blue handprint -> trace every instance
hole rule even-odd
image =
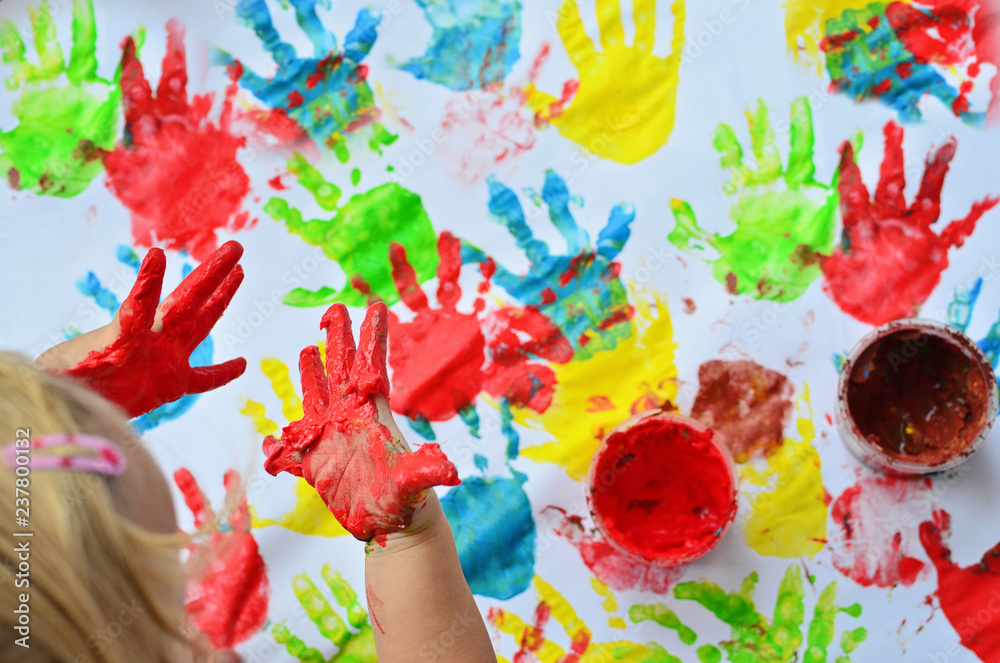
[[[213,56],[214,63],[236,67],[240,84],[269,107],[283,111],[300,125],[310,137],[334,150],[341,161],[346,161],[349,155],[345,140],[347,135],[366,125],[373,125],[373,135],[368,143],[374,151],[396,139],[377,122],[381,115],[367,80],[367,68],[362,62],[370,51],[377,37],[376,29],[382,17],[366,7],[359,11],[354,26],[344,40],[343,51],[339,50],[336,36],[324,27],[317,14],[317,6],[329,7],[329,0],[288,0],[294,9],[297,22],[313,45],[313,57],[299,57],[292,45],[282,41],[264,0],[239,0],[235,7],[237,16],[254,31],[279,68],[272,77],[266,78],[245,68],[228,53],[217,49]]]
[[[552,255],[546,243],[535,238],[525,220],[524,211],[515,193],[494,178],[489,181],[490,196],[489,209],[494,219],[506,226],[531,263],[528,273],[521,277],[496,264],[479,248],[463,241],[463,262],[478,262],[488,270],[493,269],[496,282],[513,297],[524,305],[536,306],[558,326],[575,349],[575,358],[585,360],[597,352],[615,347],[620,339],[629,338],[633,333],[631,321],[634,312],[619,276],[620,265],[614,261],[628,239],[635,211],[631,204],[619,204],[612,209],[606,226],[599,232],[596,247],[592,246],[587,232],[577,224],[569,209],[571,198],[564,179],[550,169],[546,175],[541,197],[547,207],[551,221],[566,241],[566,255]]]
[[[983,284],[983,278],[979,277],[969,289],[956,289],[953,299],[948,308],[947,323],[965,333],[969,327]],[[986,356],[995,371],[1000,363],[1000,318],[991,325],[986,336],[976,343]],[[998,383],[1000,385],[1000,377],[997,377]]]
[[[132,424],[138,432],[142,433],[157,427],[161,424],[178,418],[189,410],[199,398],[200,394],[189,394],[173,402],[161,406],[132,420]],[[76,281],[76,288],[112,317],[118,312],[121,304],[116,294],[102,283],[94,272],[90,272]],[[190,366],[207,366],[213,363],[214,342],[209,335],[192,353],[190,359]],[[139,258],[132,248],[126,245],[120,245],[117,250],[117,260],[137,274],[140,266]],[[194,269],[186,262],[182,269],[182,280]],[[78,335],[79,330],[73,330],[63,334],[68,338]]]
[[[430,43],[424,55],[394,65],[418,78],[434,82],[456,91],[483,89],[502,82],[520,56],[518,46],[521,32],[519,0],[417,0],[433,30]]]

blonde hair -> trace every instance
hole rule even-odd
[[[37,469],[29,474],[30,519],[28,528],[16,526],[15,499],[15,471],[0,461],[0,621],[0,629],[5,635],[0,647],[0,659],[6,662],[113,663],[174,660],[179,647],[191,648],[184,639],[183,574],[179,554],[186,539],[175,530],[152,531],[144,524],[143,509],[168,509],[172,518],[173,508],[166,482],[150,477],[155,465],[139,443],[120,409],[65,378],[37,371],[19,357],[0,352],[0,447],[21,438],[56,433],[80,432],[102,436],[118,444],[131,464],[121,477],[106,477],[87,472]],[[22,595],[27,595],[30,649],[15,643]],[[14,547],[28,541],[28,571],[18,571],[21,560]],[[32,537],[15,538],[13,531],[32,531]]]

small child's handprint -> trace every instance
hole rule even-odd
[[[636,29],[633,47],[626,46],[619,0],[597,2],[601,52],[597,50],[585,30],[576,0],[565,0],[559,11],[557,26],[571,61],[578,71],[579,82],[567,82],[561,99],[538,91],[532,84],[525,88],[529,103],[539,121],[546,121],[556,126],[561,134],[595,155],[620,163],[634,164],[652,155],[667,142],[674,126],[677,89],[684,37],[685,0],[674,0],[671,9],[674,20],[670,54],[662,58],[653,54],[656,7],[656,0],[634,0],[633,13]]]
[[[885,151],[874,200],[861,177],[853,146],[847,142],[842,146],[838,186],[843,223],[842,240],[831,255],[821,260],[825,280],[824,289],[842,310],[860,321],[877,326],[898,318],[914,316],[938,284],[942,273],[949,263],[949,249],[962,245],[975,229],[980,217],[1000,202],[1000,197],[988,196],[973,203],[967,217],[953,221],[938,234],[931,228],[941,214],[941,194],[950,163],[957,149],[957,141],[953,138],[928,154],[921,184],[912,204],[907,206],[904,196],[905,182],[902,127],[891,121],[885,125]]]
[[[788,164],[784,168],[774,142],[774,135],[763,100],[759,102],[756,111],[747,114],[755,167],[744,164],[744,153],[734,130],[728,124],[719,124],[712,144],[721,157],[721,166],[729,171],[730,179],[722,188],[727,195],[739,195],[730,209],[730,216],[737,228],[731,235],[711,234],[700,227],[690,203],[675,199],[670,203],[677,226],[668,234],[669,241],[682,250],[703,250],[707,244],[719,253],[713,260],[713,276],[733,294],[749,294],[755,298],[786,302],[798,298],[820,274],[817,254],[829,252],[832,246],[838,196],[833,188],[816,181],[813,154],[814,137],[811,110],[807,99],[801,96],[792,103]]]
[[[226,506],[217,523],[213,523],[217,516],[208,503],[197,482],[187,469],[181,468],[174,473],[174,480],[194,518],[194,527],[199,530],[209,524],[212,528],[205,541],[198,541],[199,533],[195,532],[195,540],[189,548],[191,555],[186,564],[187,585],[186,612],[193,624],[208,637],[215,648],[229,648],[250,638],[263,626],[267,618],[269,585],[265,565],[250,529],[250,518],[239,474],[232,469],[225,473]]]
[[[367,66],[362,63],[377,38],[376,28],[382,18],[370,9],[364,7],[358,12],[354,28],[346,35],[342,51],[338,46],[336,36],[324,27],[316,11],[318,5],[329,6],[329,0],[290,0],[297,22],[314,47],[312,57],[300,57],[292,45],[282,41],[264,0],[239,0],[236,5],[236,15],[256,33],[264,48],[277,64],[277,71],[267,78],[246,68],[228,53],[216,51],[215,60],[230,67],[243,86],[270,108],[293,119],[317,142],[335,150],[343,162],[349,157],[345,137],[364,126],[374,124],[370,145],[373,149],[396,140],[377,122],[381,115],[367,80]]]
[[[566,255],[552,255],[547,245],[534,237],[526,222],[523,209],[515,193],[500,182],[491,179],[489,209],[494,218],[507,227],[531,263],[528,274],[518,275],[497,264],[480,249],[467,243],[463,244],[463,261],[479,262],[484,272],[520,303],[536,307],[557,325],[573,345],[578,359],[585,359],[602,350],[614,348],[620,340],[631,336],[633,309],[619,277],[620,266],[615,260],[628,239],[635,212],[631,205],[619,204],[612,209],[607,225],[600,232],[595,247],[591,242],[587,232],[579,226],[569,210],[571,198],[564,180],[553,171],[547,171],[541,198],[547,205],[551,221],[566,241],[568,249]]]
[[[521,4],[519,0],[416,0],[434,30],[426,54],[395,65],[421,79],[426,79],[457,91],[487,88],[492,85],[501,83],[520,56],[518,46],[521,31],[520,18]]]
[[[337,302],[350,306],[364,306],[372,294],[388,304],[398,301],[398,293],[393,284],[388,256],[390,244],[395,241],[405,247],[416,270],[420,283],[433,277],[437,266],[435,233],[420,196],[395,183],[390,182],[354,196],[338,207],[341,189],[330,182],[300,154],[296,153],[288,160],[288,167],[302,186],[311,192],[319,206],[333,213],[330,219],[303,219],[302,213],[284,199],[275,197],[265,204],[264,209],[273,219],[283,222],[289,231],[311,245],[322,248],[325,255],[339,264],[346,277],[346,283],[340,291],[326,286],[314,291],[297,286],[283,299],[286,304],[305,307],[324,306]]]
[[[29,10],[39,64],[32,64],[27,59],[25,45],[13,22],[7,19],[0,21],[0,47],[3,51],[3,62],[14,69],[6,84],[9,90],[21,90],[21,97],[14,103],[12,112],[19,124],[9,131],[0,131],[0,176],[5,177],[13,189],[29,190],[39,194],[70,197],[80,194],[102,170],[100,150],[114,148],[120,96],[117,73],[114,80],[107,80],[97,75],[96,44],[97,35],[92,0],[79,0],[73,3],[72,47],[69,60],[65,61],[56,33],[48,0],[43,0],[35,10]],[[56,83],[64,73],[68,84]]]
[[[328,599],[305,573],[297,575],[293,580],[292,588],[305,614],[316,626],[322,636],[336,647],[337,651],[328,657],[318,649],[309,646],[291,631],[285,623],[275,624],[271,631],[277,643],[285,646],[288,653],[302,663],[377,663],[373,630],[366,611],[360,604],[357,594],[339,572],[334,572],[329,564],[323,564],[321,574],[336,603],[346,611],[347,622],[332,608]]]
[[[174,19],[167,23],[167,47],[155,99],[138,57],[136,42],[126,37],[121,67],[121,87],[124,98],[126,129],[125,141],[102,157],[108,174],[107,186],[132,213],[134,243],[147,247],[158,244],[170,249],[187,251],[197,260],[204,260],[218,245],[218,230],[239,230],[254,222],[241,207],[249,188],[249,178],[235,157],[246,140],[229,132],[235,83],[228,87],[218,126],[208,120],[213,95],[194,96],[189,102],[186,89],[187,75],[183,25]]]

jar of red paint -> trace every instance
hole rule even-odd
[[[918,475],[943,471],[957,466],[980,448],[986,439],[998,412],[998,385],[989,361],[977,345],[960,331],[946,324],[916,318],[895,321],[873,330],[853,348],[840,373],[836,415],[841,436],[848,449],[866,464],[893,474]]]
[[[635,415],[613,429],[600,446],[590,465],[586,486],[588,503],[597,528],[615,549],[637,561],[665,567],[677,566],[697,559],[715,547],[729,529],[737,510],[738,472],[727,448],[715,441],[713,431],[690,417],[654,410]]]

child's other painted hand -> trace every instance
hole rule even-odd
[[[305,417],[284,427],[280,440],[270,435],[264,442],[265,469],[274,476],[283,470],[304,478],[316,489],[339,522],[358,540],[383,542],[388,534],[409,528],[419,507],[425,502],[425,491],[436,485],[458,485],[457,471],[436,444],[425,444],[415,453],[411,451],[392,418],[388,403],[389,383],[386,366],[388,311],[382,302],[369,306],[356,349],[347,308],[335,303],[323,316],[321,324],[327,335],[325,371],[319,348],[310,345],[301,352],[299,365],[303,389]]]
[[[243,279],[243,269],[237,264],[244,250],[239,243],[231,240],[217,250],[197,268],[159,305],[159,300],[166,263],[165,252],[155,247],[146,255],[134,285],[115,318],[108,326],[54,348],[40,357],[36,363],[41,369],[58,371],[77,379],[121,407],[133,418],[189,394],[206,392],[226,384],[245,372],[246,360],[238,358],[217,365],[191,368],[189,361],[192,351],[204,340],[227,307]]]

